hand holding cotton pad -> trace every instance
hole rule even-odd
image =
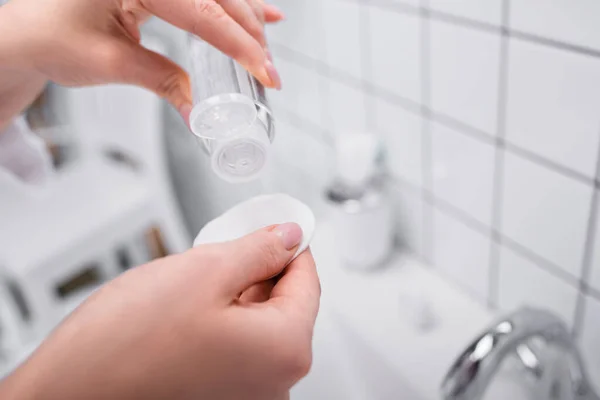
[[[264,227],[291,222],[297,223],[302,228],[303,238],[292,260],[308,248],[313,236],[315,228],[315,218],[310,208],[300,201],[288,195],[282,194],[260,195],[237,205],[204,226],[195,239],[194,246],[204,244],[225,242],[237,239]]]

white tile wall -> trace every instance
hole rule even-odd
[[[474,230],[455,219],[435,209],[433,214],[434,218],[433,249],[433,258],[435,266],[445,275],[469,292],[483,301],[487,298],[488,292],[490,241],[488,236]]]
[[[296,64],[284,58],[279,57],[276,51],[273,55],[274,59],[274,64],[277,68],[282,80],[282,91],[272,90],[268,91],[268,98],[271,106],[276,114],[279,108],[288,111],[294,111],[297,103],[296,98],[299,90],[298,71],[301,69]]]
[[[431,48],[430,53],[431,67],[431,105],[432,109],[452,117],[489,134],[496,133],[499,62],[500,52],[500,36],[487,32],[475,30],[435,20],[431,20],[430,24],[431,34]]]
[[[598,380],[598,376],[600,376],[600,344],[599,340],[600,336],[600,300],[587,296],[581,336],[581,348],[585,361],[589,364],[591,378],[595,381],[598,390],[600,390],[600,380]]]
[[[593,249],[592,255],[591,270],[591,274],[589,284],[591,286],[600,292],[600,213],[596,216]],[[597,199],[598,205],[600,208],[600,199]]]
[[[364,132],[367,128],[366,122],[365,101],[365,95],[361,90],[336,81],[329,81],[326,106],[326,124],[329,130],[337,134],[341,134],[345,132]]]
[[[428,206],[422,202],[421,193],[417,190],[406,188],[405,186],[399,185],[392,188],[392,194],[395,200],[395,210],[398,227],[398,238],[402,246],[419,255],[423,255],[425,250],[424,241],[423,218],[423,214]]]
[[[421,186],[422,182],[422,161],[421,157],[422,153],[422,117],[418,115],[405,110],[399,106],[375,97],[368,97],[374,106],[374,123],[377,133],[381,135],[386,146],[386,150],[387,162],[392,174],[395,176],[400,177],[417,186]]]
[[[415,7],[419,7],[421,4],[421,0],[378,0],[383,3],[387,3],[394,4],[394,3],[398,4],[411,6]]]
[[[510,10],[510,26],[514,29],[559,41],[596,49],[600,49],[600,36],[598,32],[598,18],[600,14],[600,2],[593,0],[521,0],[511,1]]]
[[[517,156],[507,153],[505,160],[504,187],[504,201],[502,229],[506,235],[541,256],[552,262],[575,277],[580,277],[587,222],[592,192],[591,187]]]
[[[392,11],[388,9],[371,7],[367,11],[370,30],[369,40],[370,72],[367,78],[372,83],[381,88],[408,99],[419,102],[421,97],[421,85],[420,74],[421,68],[420,39],[420,18],[416,15],[405,14]]]
[[[328,64],[328,77],[313,78],[317,71],[300,71],[286,64],[298,62],[289,51],[281,67],[285,93],[275,93],[276,102],[283,104],[311,126],[320,127],[339,133],[371,129],[382,135],[387,147],[391,172],[397,179],[394,188],[399,231],[408,247],[432,260],[440,272],[483,301],[493,287],[502,309],[512,309],[523,303],[549,307],[572,323],[578,282],[582,269],[600,133],[600,29],[600,4],[595,0],[510,0],[511,34],[503,38],[499,28],[506,0],[319,0],[320,11],[312,1],[275,0],[297,11],[303,26],[274,28],[281,33],[276,39],[285,46],[316,59],[315,65]],[[287,179],[288,186],[308,185],[331,172],[326,162],[312,162],[328,158],[317,149],[328,147],[306,131],[296,130],[295,139],[305,143],[289,142],[279,150],[285,163],[288,156],[296,171],[304,171],[300,183]],[[598,300],[589,300],[582,331],[586,352],[598,360],[596,339],[600,323]],[[489,275],[491,239],[485,232],[485,225],[500,232],[510,250],[501,248],[498,274]],[[592,297],[600,291],[600,234],[596,236],[589,282]],[[415,114],[388,102],[396,95],[416,103]],[[425,15],[410,6],[433,9],[423,24],[417,20]],[[500,202],[493,198],[492,186],[499,190]],[[508,54],[501,52],[501,41],[507,41]],[[505,66],[506,79],[500,79],[500,65]],[[303,148],[301,157],[291,156],[297,148]],[[316,23],[304,18],[313,12]],[[323,119],[313,118],[320,107]],[[514,242],[523,248],[515,254]],[[472,221],[465,225],[464,216],[470,216]],[[424,194],[436,196],[431,203]]]
[[[335,26],[335,29],[328,29],[323,39],[326,47],[326,58],[328,65],[353,77],[358,78],[362,78],[361,53],[360,45],[361,41],[360,30],[360,6],[357,2],[345,0],[328,0],[322,1],[323,13],[324,19],[330,23],[330,27]],[[333,25],[331,21],[336,21]]]
[[[268,190],[272,191],[277,190],[285,192],[315,207],[320,203],[324,187],[332,180],[333,165],[334,159],[331,148],[326,146],[311,133],[283,121],[279,121],[277,128],[277,137],[273,144],[271,155],[265,180]]]
[[[501,25],[502,19],[502,0],[488,0],[484,1],[478,0],[429,0],[429,7],[433,10],[445,12],[453,15],[491,24],[497,26]]]
[[[595,176],[595,170],[600,128],[600,90],[600,59],[513,39],[510,46],[507,121],[507,139],[511,142],[590,177]]]
[[[508,312],[523,306],[529,306],[543,308],[553,311],[564,319],[569,326],[573,324],[578,293],[578,289],[545,271],[539,266],[508,248],[502,247],[500,254],[498,297],[499,308]]]
[[[434,122],[431,124],[432,140],[433,191],[437,197],[441,198],[486,225],[491,227],[495,147],[490,143],[478,140]]]
[[[287,103],[289,106],[288,110],[291,111],[307,120],[319,125],[323,123],[324,114],[323,110],[324,106],[321,94],[321,85],[325,85],[324,78],[317,74],[312,70],[292,63],[286,70],[285,78],[282,78],[282,85],[286,85],[286,92],[289,97],[289,101]]]
[[[286,16],[285,20],[275,24],[271,24],[267,25],[266,31],[269,42],[280,44],[286,47],[315,59],[323,59],[325,52],[325,44],[322,39],[325,33],[326,22],[325,15],[321,7],[323,2],[319,0],[304,0],[300,2],[292,0],[276,0],[271,3],[280,8]],[[310,25],[311,29],[304,29],[306,25]]]

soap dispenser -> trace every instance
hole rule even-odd
[[[383,163],[383,148],[377,136],[365,133],[341,135],[336,143],[337,176],[325,192],[331,211],[337,248],[344,265],[357,269],[373,269],[385,263],[392,253],[395,238],[392,205],[387,183],[388,179]]]

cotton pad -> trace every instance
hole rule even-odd
[[[304,235],[297,251],[292,259],[296,258],[300,254],[307,249],[315,231],[315,217],[310,208],[300,201],[288,195],[282,194],[273,194],[271,195],[263,195],[252,198],[237,205],[227,211],[219,217],[206,224],[197,236],[194,242],[194,246],[203,244],[224,242],[234,240],[265,227],[290,222],[297,223],[302,229]]]

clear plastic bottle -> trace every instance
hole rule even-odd
[[[232,182],[242,182],[251,180],[257,177],[266,164],[271,143],[274,139],[274,121],[265,94],[265,88],[238,63],[198,37],[190,34],[188,43],[191,60],[191,75],[194,105],[189,118],[189,124],[193,133],[202,140],[211,158],[211,166],[214,172],[223,179]]]

